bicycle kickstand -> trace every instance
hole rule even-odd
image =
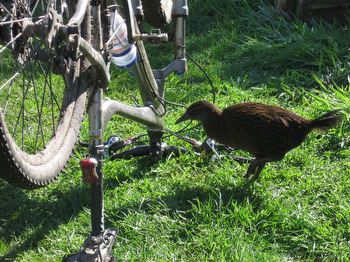
[[[102,160],[105,148],[102,142],[102,117],[100,108],[102,104],[102,89],[98,89],[93,96],[92,102],[89,108],[89,121],[90,137],[89,148],[90,158],[82,160],[80,163],[83,175],[83,181],[88,184],[90,184],[91,194],[91,219],[92,229],[91,234],[85,241],[82,247],[78,253],[67,257],[62,261],[69,262],[93,261],[96,262],[111,262],[115,260],[112,254],[112,248],[117,236],[117,229],[104,229],[104,209],[103,186]]]

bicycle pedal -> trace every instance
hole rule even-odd
[[[108,261],[110,262],[115,261],[112,250],[114,244],[118,233],[118,229],[107,229],[103,231],[98,235],[93,235],[86,239],[83,245],[78,253],[72,254],[64,257],[63,262],[67,262],[96,261],[102,262],[103,261]]]
[[[135,137],[131,137],[127,139],[124,140],[122,139],[118,136],[112,136],[107,140],[108,141],[104,143],[105,147],[109,153],[112,153],[113,151],[117,151],[135,142],[138,138],[137,136]]]
[[[157,45],[163,43],[170,41],[167,33],[162,33],[160,29],[152,29],[149,33],[145,33],[139,34],[135,36],[136,40],[142,40],[149,43]]]
[[[124,141],[118,136],[110,136],[106,142],[104,144],[106,148],[110,151],[115,151],[119,149],[124,147]]]
[[[85,142],[83,142],[79,140],[78,144],[79,142],[79,146],[87,148],[89,147],[89,143]]]

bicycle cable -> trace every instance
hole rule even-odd
[[[188,128],[192,123],[192,121],[190,122],[184,127],[178,131],[174,131],[168,128],[165,128],[165,132],[166,131],[171,134],[168,135],[163,137],[163,139],[173,136],[176,134],[177,137],[181,138],[180,134],[184,132],[187,132],[194,129],[198,128],[201,124],[196,124],[195,126]]]
[[[158,94],[154,89],[151,80],[149,79],[149,75],[146,73],[145,76],[146,74],[146,79],[150,87],[152,93],[157,99],[163,107],[164,109],[164,113],[160,114],[155,110],[155,112],[158,116],[162,117],[166,114],[167,110],[166,108],[166,104],[168,104],[184,108],[188,107],[182,104],[170,101],[165,99]],[[209,75],[208,74],[198,62],[190,55],[189,55],[187,51],[185,54],[200,70],[205,76],[207,79],[211,87],[212,95],[212,102],[215,103],[216,99],[216,90],[212,81]],[[178,135],[186,131],[192,130],[200,126],[200,124],[195,125],[194,127],[188,128],[188,127],[192,122],[192,121],[189,123],[183,128],[178,131],[173,131],[167,128],[165,130],[172,135],[166,136],[168,137],[176,134]],[[141,61],[142,66],[145,72],[146,72],[146,69],[144,62],[140,54],[140,52],[138,49],[139,57]]]
[[[154,89],[152,85],[148,75],[146,74],[147,81],[150,87],[153,94],[158,100],[162,105],[164,108],[164,113],[159,116],[164,116],[166,113],[167,112],[165,103],[166,104],[168,104],[184,108],[188,107],[182,104],[170,101],[165,99],[158,94]],[[207,79],[211,87],[212,97],[212,102],[215,103],[216,99],[216,90],[212,81],[209,75],[208,74],[198,62],[190,55],[186,51],[186,56],[196,65],[205,76]],[[140,55],[139,56],[141,60],[141,63],[145,71],[145,66]]]
[[[209,75],[208,74],[200,64],[190,55],[186,51],[186,56],[198,67],[205,76],[207,79],[211,87],[212,95],[212,102],[215,103],[216,99],[216,90],[212,81]],[[179,135],[180,133],[187,132],[191,130],[195,129],[201,125],[199,124],[189,128],[187,127],[190,126],[192,122],[191,120],[187,125],[178,131],[174,131],[167,128],[165,130],[171,134],[163,138],[166,138],[172,136],[175,134]],[[180,136],[177,137],[181,138]],[[181,106],[183,106],[182,104]]]
[[[196,65],[205,76],[207,79],[211,87],[212,97],[212,103],[215,103],[216,99],[216,90],[212,81],[209,75],[208,74],[198,62],[190,55],[186,52],[186,56]],[[158,100],[162,100],[165,103],[176,106],[186,108],[186,106],[182,104],[170,101],[163,98],[158,95],[160,94],[154,94],[156,95]]]
[[[211,87],[212,97],[212,103],[215,104],[216,98],[216,90],[212,81],[209,75],[208,74],[200,64],[196,61],[195,60],[192,56],[187,53],[189,52],[186,52],[186,56],[200,69],[207,79]]]

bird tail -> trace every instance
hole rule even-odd
[[[311,129],[315,129],[326,130],[334,126],[341,121],[342,117],[339,110],[334,110],[329,112],[328,112],[321,116],[315,119],[310,121],[310,125]]]

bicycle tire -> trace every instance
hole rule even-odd
[[[292,0],[277,0],[273,1],[275,2],[276,9],[281,12],[291,13],[295,13],[297,11],[298,5],[298,1]]]
[[[68,161],[73,149],[80,130],[80,126],[85,108],[86,90],[79,84],[82,61],[78,59],[67,67],[65,72],[53,73],[52,68],[54,57],[49,58],[46,64],[38,58],[31,60],[31,56],[22,66],[15,54],[18,48],[28,48],[21,46],[30,42],[28,50],[39,56],[36,44],[40,45],[40,40],[31,39],[24,43],[14,42],[4,56],[13,64],[15,68],[21,70],[23,84],[21,88],[16,78],[9,83],[10,87],[5,86],[7,90],[8,96],[4,98],[5,93],[0,95],[0,177],[16,187],[32,189],[48,185],[56,179]],[[15,102],[22,90],[21,107],[19,114],[11,112],[17,108],[7,109],[8,103]],[[19,3],[23,3],[23,9],[28,8],[22,0],[16,0],[13,8],[19,8]],[[11,34],[18,33],[16,26],[10,26]],[[23,116],[20,126],[21,132],[16,131],[19,125],[18,119]],[[29,9],[30,13],[38,15],[38,11]],[[60,3],[56,1],[48,1],[50,5],[54,2],[58,7]],[[46,119],[50,114],[52,118],[50,124]],[[44,98],[46,91],[50,94],[50,98]],[[1,73],[1,78],[6,74],[6,68]],[[26,71],[30,66],[32,76]],[[41,136],[41,144],[37,141],[39,136]],[[13,116],[17,116],[17,120],[13,121]],[[35,2],[35,0],[30,2],[30,6]],[[21,18],[18,14],[15,18]],[[37,99],[41,98],[40,104]],[[50,51],[46,52],[50,56]],[[20,139],[17,134],[21,134]],[[3,82],[8,83],[7,79]],[[32,144],[35,139],[35,145]],[[56,101],[60,100],[61,104]],[[37,127],[36,131],[32,130]]]
[[[143,0],[142,3],[145,18],[147,22],[153,26],[160,27],[162,27],[170,23],[172,19],[171,14],[173,4],[172,0]]]

